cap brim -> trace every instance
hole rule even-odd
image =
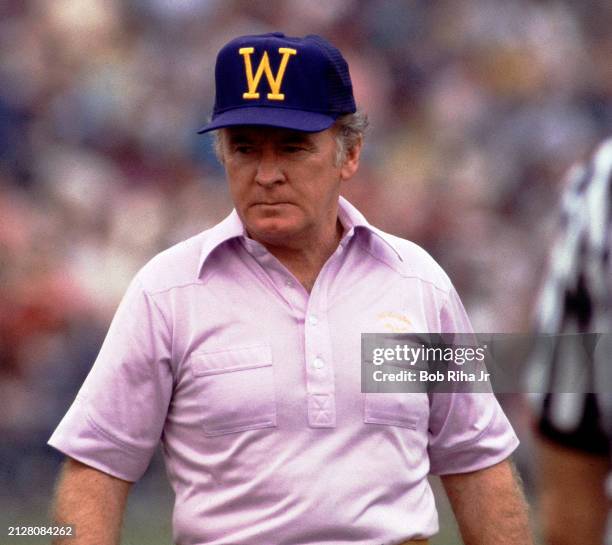
[[[294,110],[283,108],[265,107],[246,107],[229,110],[217,115],[213,120],[197,132],[200,134],[223,128],[244,125],[254,125],[276,127],[296,130],[306,132],[320,132],[330,127],[336,121],[337,116],[299,110]]]

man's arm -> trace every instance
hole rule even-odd
[[[74,538],[57,538],[51,544],[56,545],[118,545],[123,515],[129,491],[132,483],[119,479],[69,458],[65,464],[57,486],[53,509],[54,523],[58,525],[74,525]]]
[[[587,453],[555,444],[542,438],[538,443],[540,460],[539,467],[541,471],[540,484],[540,504],[545,542],[549,545],[564,545],[580,543],[582,545],[598,545],[604,542],[604,533],[609,502],[606,498],[604,485],[609,466],[609,462],[606,456]]]
[[[506,460],[491,467],[473,472],[463,474],[443,475],[441,479],[453,509],[465,545],[532,545],[532,541],[526,504],[518,482],[514,475],[510,462]]]

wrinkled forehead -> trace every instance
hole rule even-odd
[[[315,133],[277,127],[241,125],[222,129],[221,130],[224,138],[229,142],[239,142],[243,141],[256,142],[270,141],[273,142],[308,142],[319,138],[331,129]]]

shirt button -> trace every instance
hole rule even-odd
[[[292,280],[288,278],[285,282],[286,286],[291,287],[293,284]]]
[[[324,366],[324,362],[321,358],[317,357],[314,361],[314,367],[317,369],[322,369]]]
[[[318,321],[318,319],[316,316],[312,315],[310,315],[308,321],[309,319],[309,323],[314,326],[317,325]]]

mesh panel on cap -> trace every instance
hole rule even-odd
[[[335,68],[335,71],[330,71],[328,80],[329,88],[329,99],[333,109],[337,112],[342,113],[351,113],[356,111],[355,103],[352,97],[352,86],[348,66],[338,49],[319,36],[315,35],[309,35],[304,38],[311,41],[322,50],[322,51]]]

